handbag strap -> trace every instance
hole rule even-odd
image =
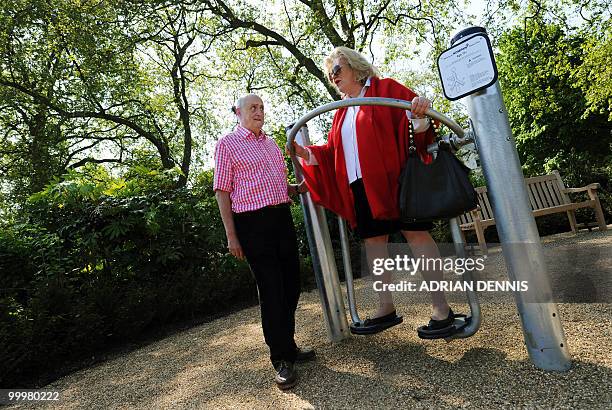
[[[408,149],[407,156],[415,155],[417,150],[415,142],[415,134],[413,125],[412,120],[409,120],[409,134]],[[434,141],[440,129],[436,125],[431,117],[427,117],[429,121],[431,127],[434,133]]]
[[[411,119],[409,119],[409,135],[408,148],[407,157],[409,157],[414,154],[416,153],[416,147],[414,139],[414,135],[415,135],[413,124]]]

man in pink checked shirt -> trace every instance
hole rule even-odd
[[[233,110],[239,120],[239,125],[230,133],[221,138],[216,145],[215,158],[214,188],[227,238],[229,251],[237,258],[246,259],[255,278],[258,289],[264,338],[270,350],[270,358],[276,371],[275,382],[280,389],[289,389],[297,383],[294,362],[314,359],[314,349],[298,348],[294,340],[295,326],[295,313],[300,293],[299,262],[295,229],[289,207],[291,201],[288,194],[300,193],[305,186],[287,184],[287,171],[283,155],[277,144],[262,131],[265,116],[263,100],[255,94],[249,94],[239,99]]]

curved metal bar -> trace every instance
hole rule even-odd
[[[351,264],[350,253],[346,223],[344,219],[338,216],[339,227],[344,269],[346,284],[349,309],[351,317],[353,323],[362,323],[358,313],[357,305],[355,296],[352,266]]]
[[[310,120],[324,113],[341,108],[353,106],[385,106],[398,108],[406,110],[411,110],[411,102],[398,99],[375,97],[368,97],[366,98],[353,98],[326,104],[315,109],[302,116],[294,125],[288,135],[287,149],[294,157],[294,152],[292,144],[298,131]],[[432,109],[428,109],[425,115],[430,117],[443,123],[447,126],[459,137],[463,139],[465,132],[462,127],[453,120],[442,114]]]
[[[481,312],[479,300],[476,291],[471,290],[467,290],[466,293],[470,310],[470,323],[460,331],[450,337],[445,339],[447,342],[453,339],[467,338],[475,334],[480,327],[481,321]],[[449,221],[451,232],[455,246],[455,252],[458,257],[463,258],[467,257],[465,250],[465,244],[462,238],[458,218],[451,218]],[[471,271],[467,270],[464,274],[464,280],[469,283],[473,282]]]
[[[300,196],[308,242],[312,258],[314,272],[325,322],[327,327],[329,340],[333,342],[337,342],[350,337],[349,325],[346,317],[344,303],[331,241],[326,215],[323,208],[314,203],[308,192]],[[305,125],[299,134],[299,143],[309,145],[308,129]],[[296,178],[302,179],[301,168],[298,161],[292,156]]]

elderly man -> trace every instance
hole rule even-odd
[[[265,341],[270,350],[270,358],[276,371],[275,381],[280,389],[292,388],[297,383],[294,362],[314,359],[313,349],[299,349],[294,341],[295,323],[295,314],[300,292],[299,263],[295,230],[289,206],[291,202],[289,195],[301,192],[304,186],[287,184],[287,171],[283,155],[277,144],[262,131],[265,116],[263,101],[257,95],[249,94],[239,99],[233,110],[240,122],[234,131],[221,138],[216,145],[214,187],[227,238],[229,251],[237,258],[246,258],[258,286],[262,325]]]

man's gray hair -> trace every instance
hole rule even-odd
[[[241,97],[237,100],[235,105],[232,107],[232,111],[236,114],[236,110],[239,108],[243,108],[245,101],[250,97],[254,97],[252,96],[262,99],[257,94],[251,93],[249,94],[247,94]]]

